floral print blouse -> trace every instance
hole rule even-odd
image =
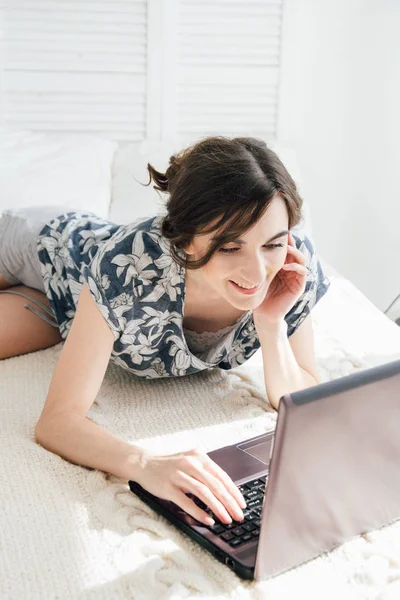
[[[215,346],[195,353],[190,350],[183,329],[186,269],[177,264],[172,258],[169,241],[160,233],[161,215],[138,219],[131,223],[120,225],[89,212],[70,211],[62,214],[48,222],[39,233],[37,246],[45,290],[56,319],[62,338],[66,339],[73,320],[83,283],[86,282],[95,302],[114,335],[114,342],[110,360],[138,376],[147,378],[178,377],[217,367],[227,370],[239,366],[250,358],[260,346],[251,311],[244,313],[237,323],[221,337]],[[324,274],[310,239],[298,233],[293,235],[297,247],[307,259],[308,275],[305,291],[285,317],[288,338],[293,334],[330,286],[330,281]],[[177,250],[182,257],[186,256],[182,250]]]

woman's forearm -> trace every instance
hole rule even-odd
[[[130,479],[135,480],[135,475],[140,464],[141,457],[145,451],[141,448],[128,443],[111,434],[88,418],[77,414],[72,414],[67,416],[50,418],[43,423],[39,422],[35,428],[36,441],[47,450],[57,454],[73,463],[101,470],[121,478],[127,481]]]
[[[287,325],[284,320],[276,324],[267,325],[262,328],[258,328],[257,332],[262,351],[265,383],[268,397],[270,403],[277,411],[280,398],[285,394],[290,393],[316,385],[319,383],[312,375],[299,366],[296,359],[287,337]]]

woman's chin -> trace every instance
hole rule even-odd
[[[261,294],[256,294],[253,296],[249,296],[243,295],[243,298],[235,299],[229,298],[229,303],[237,309],[242,310],[253,310],[260,306],[263,302],[268,292],[264,292]]]

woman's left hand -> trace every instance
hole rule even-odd
[[[287,255],[283,267],[277,273],[271,282],[266,296],[264,300],[257,308],[253,309],[253,318],[256,327],[264,324],[268,325],[280,323],[296,302],[304,292],[306,284],[308,271],[306,265],[306,259],[302,253],[297,248],[294,239],[289,231],[288,238]]]

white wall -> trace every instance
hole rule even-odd
[[[313,237],[319,253],[347,277],[379,308],[384,310],[400,291],[400,197],[398,176],[400,171],[400,1],[393,0],[285,0],[278,137],[295,148],[303,180],[303,195],[310,201],[313,223]]]

